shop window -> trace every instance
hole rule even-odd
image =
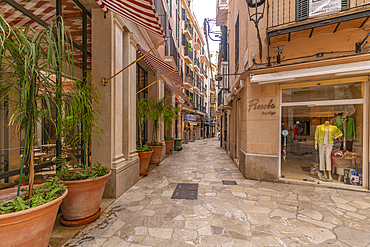
[[[342,84],[295,88],[282,90],[281,130],[286,132],[286,138],[283,131],[281,137],[281,177],[303,180],[311,179],[325,183],[348,184],[360,186],[367,177],[364,173],[364,145],[365,141],[364,130],[364,110],[363,83]]]
[[[290,102],[313,101],[341,100],[356,99],[363,99],[363,83],[357,82],[358,83],[338,84],[333,85],[313,86],[301,87],[297,88],[283,89],[282,92],[282,103]]]

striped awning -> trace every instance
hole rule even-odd
[[[165,34],[163,30],[160,22],[154,5],[152,0],[95,0],[104,11],[108,9],[122,16],[126,19],[164,38],[165,38]]]
[[[166,79],[171,81],[172,82],[178,87],[182,88],[183,87],[183,83],[180,75],[178,71],[175,67],[164,61],[160,58],[150,53],[143,58],[151,69],[155,72],[160,74],[163,76],[169,74],[166,78]],[[143,49],[139,44],[137,48],[138,53],[142,56],[147,53],[147,51]],[[173,70],[177,70],[175,72],[171,73]]]
[[[171,93],[175,94],[177,99],[182,100],[184,100],[190,102],[190,101],[187,95],[182,92],[179,88],[172,85],[168,82],[166,82],[164,83],[166,87]]]

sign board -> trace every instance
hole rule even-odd
[[[285,138],[289,133],[288,130],[283,130],[282,133],[282,134]]]
[[[184,116],[184,120],[189,120],[196,121],[196,116],[195,115],[187,114],[185,115]]]
[[[325,14],[330,12],[337,11],[341,9],[341,0],[309,0],[309,17],[315,16],[318,15]]]

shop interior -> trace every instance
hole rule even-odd
[[[337,86],[311,87],[295,89],[283,90],[283,102],[289,102],[290,106],[286,106],[282,105],[281,140],[281,178],[287,178],[315,182],[345,184],[357,186],[363,186],[363,145],[364,141],[363,134],[363,104],[354,104],[332,105],[326,100],[337,100],[332,103],[338,103],[338,99],[346,100],[347,104],[349,99],[362,99],[362,83],[354,83]],[[312,101],[312,104],[298,104],[294,107],[294,102],[300,101]]]

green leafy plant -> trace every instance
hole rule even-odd
[[[178,114],[177,113],[181,110],[177,107],[178,106],[174,107],[171,105],[166,105],[163,111],[163,118],[164,130],[167,131],[169,130],[174,120],[176,120],[178,116]]]
[[[157,135],[160,125],[160,120],[162,119],[165,107],[165,98],[163,98],[157,101],[153,98],[155,97],[151,97],[151,98],[149,101],[149,119],[153,121],[153,128],[152,137],[152,141],[155,142],[157,141]]]
[[[135,152],[149,152],[154,150],[152,149],[146,145],[145,145],[141,147],[139,146],[137,146],[137,151]]]
[[[31,197],[28,196],[28,190],[23,191],[25,194],[17,197],[13,200],[0,203],[0,215],[16,212],[28,209],[39,206],[54,200],[58,198],[65,191],[66,187],[60,183],[58,177],[51,177],[45,183],[41,184],[41,186],[34,189]]]
[[[149,118],[150,108],[150,103],[147,99],[143,99],[139,101],[138,100],[136,107],[136,121],[138,129],[139,139],[139,147],[143,147],[143,144],[144,142],[142,133],[144,132],[144,126],[146,122],[147,122]]]
[[[34,172],[33,149],[35,142],[35,137],[38,131],[38,127],[43,120],[48,119],[55,127],[56,136],[60,138],[61,121],[62,111],[62,100],[64,92],[62,88],[64,81],[67,76],[73,77],[74,68],[73,51],[73,44],[71,36],[64,28],[63,18],[58,18],[49,26],[36,31],[29,26],[24,29],[20,29],[9,24],[0,15],[0,86],[1,90],[0,97],[7,100],[12,113],[7,126],[14,125],[19,136],[23,138],[23,152],[20,176],[22,176],[24,163],[27,162],[30,168],[29,198],[33,194]],[[53,119],[51,107],[54,103],[56,107],[57,119]],[[41,106],[38,102],[44,102],[46,108]],[[17,195],[19,195],[20,182],[19,182]],[[54,81],[56,77],[58,84]]]
[[[84,81],[77,81],[72,85],[70,89],[63,98],[65,107],[65,115],[67,116],[63,126],[64,142],[74,150],[80,143],[82,140],[82,147],[85,157],[84,161],[85,171],[88,167],[88,152],[91,144],[90,139],[92,134],[94,133],[100,136],[103,131],[99,126],[97,122],[101,121],[100,115],[100,111],[98,104],[100,100],[97,88],[95,86],[89,85],[88,80]]]
[[[165,141],[171,141],[175,139],[172,137],[170,138],[165,138]]]
[[[153,143],[148,143],[148,146],[164,146],[164,144],[160,142],[151,142]]]
[[[75,170],[71,169],[64,163],[59,171],[57,171],[57,177],[58,177],[63,181],[72,181],[76,180],[93,179],[103,176],[109,173],[109,169],[105,166],[103,166],[99,163],[97,162],[96,164],[91,167],[85,170],[86,169],[77,169]]]

